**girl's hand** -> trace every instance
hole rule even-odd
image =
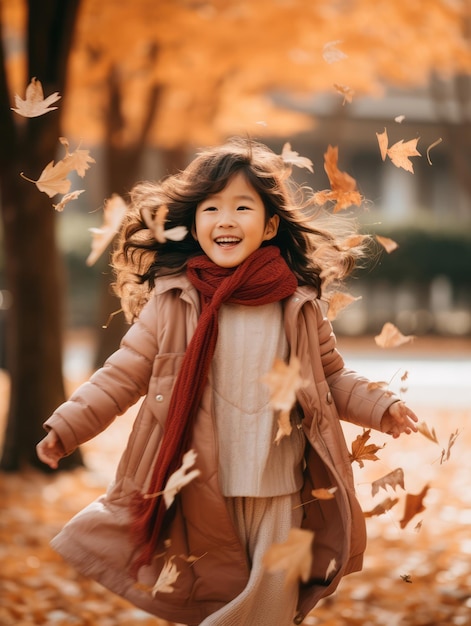
[[[418,422],[418,419],[414,412],[401,401],[396,401],[385,412],[380,422],[381,431],[391,435],[395,438],[399,437],[401,433],[409,434],[412,432],[417,432],[417,428],[414,422]]]
[[[60,440],[55,432],[52,429],[36,446],[37,455],[39,459],[53,469],[57,469],[59,460],[65,456],[65,450]]]

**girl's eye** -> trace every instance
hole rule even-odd
[[[207,206],[209,207],[204,207],[203,211],[216,211],[217,209],[216,207],[212,206]]]
[[[236,209],[239,211],[251,210],[250,209],[250,208],[246,206],[240,206]]]

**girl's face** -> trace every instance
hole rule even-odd
[[[218,266],[229,268],[235,267],[242,263],[247,257],[261,246],[262,242],[272,239],[277,233],[279,222],[279,216],[275,215],[267,220],[266,210],[261,197],[247,181],[243,173],[237,173],[229,181],[222,191],[209,197],[197,205],[193,235],[207,256]]]

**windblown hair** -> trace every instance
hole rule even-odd
[[[142,307],[148,299],[158,277],[183,272],[190,257],[202,254],[202,249],[191,233],[198,204],[211,195],[219,193],[236,173],[241,173],[260,196],[267,212],[267,219],[276,214],[280,219],[277,235],[262,245],[276,245],[301,284],[314,286],[320,297],[322,288],[328,283],[338,283],[351,273],[362,253],[362,246],[348,244],[344,233],[340,233],[342,218],[327,216],[312,201],[313,194],[310,188],[298,185],[291,179],[291,165],[264,145],[249,139],[233,138],[224,145],[202,151],[184,170],[159,182],[141,182],[130,191],[130,207],[124,222],[112,259],[116,280],[114,290],[121,300],[127,320],[135,319]],[[162,207],[168,209],[164,228],[185,227],[187,231],[186,237],[178,241],[162,238],[163,242],[157,241],[145,216],[155,217],[157,210]]]

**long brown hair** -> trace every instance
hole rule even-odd
[[[241,173],[260,196],[267,212],[267,219],[276,214],[280,219],[277,235],[267,243],[278,246],[282,255],[300,283],[313,286],[320,296],[325,277],[330,282],[340,281],[352,271],[361,252],[361,246],[344,245],[345,235],[339,235],[340,217],[325,219],[326,213],[313,206],[311,189],[297,185],[291,178],[291,166],[266,146],[250,139],[234,138],[223,145],[201,151],[186,169],[159,182],[141,182],[130,191],[130,207],[112,258],[116,279],[114,286],[116,292],[121,298],[124,311],[129,319],[135,318],[146,301],[159,276],[183,272],[189,258],[202,253],[201,247],[191,234],[197,205],[209,196],[220,192],[235,173]],[[187,230],[186,236],[178,241],[167,240],[157,241],[143,216],[147,214],[153,216],[162,205],[168,209],[165,225],[166,229],[182,226]]]

